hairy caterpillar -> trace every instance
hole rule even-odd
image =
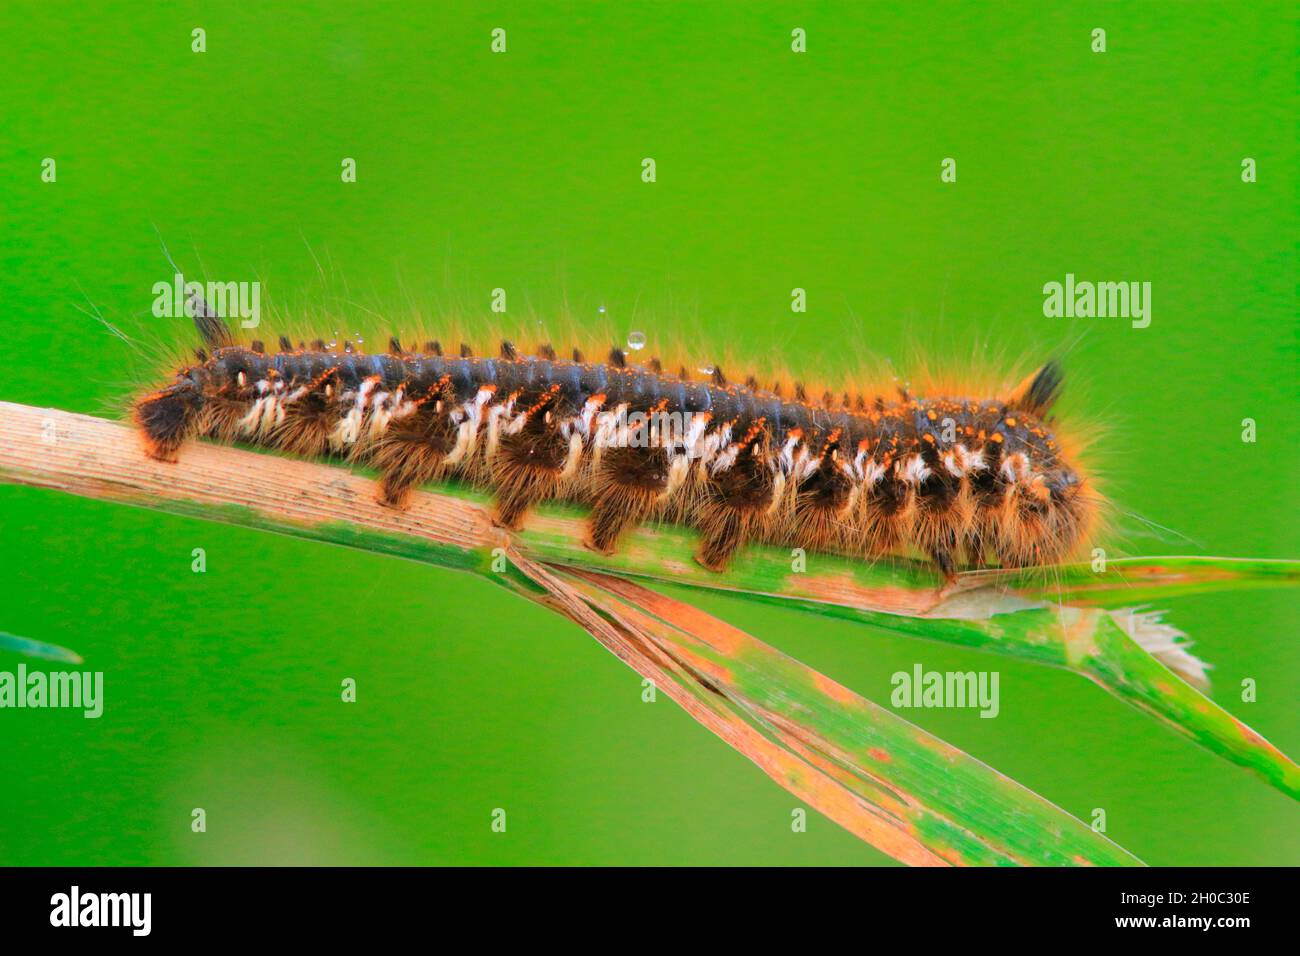
[[[813,400],[801,385],[763,389],[752,376],[738,385],[714,367],[702,376],[666,372],[658,358],[636,365],[617,347],[602,361],[589,361],[577,349],[563,358],[548,344],[529,355],[503,340],[494,357],[476,356],[466,344],[448,354],[436,340],[410,350],[394,337],[386,353],[364,354],[346,342],[336,347],[281,338],[274,355],[258,340],[239,346],[222,320],[203,314],[195,320],[205,344],[169,385],[136,400],[133,412],[150,456],[171,461],[186,440],[200,436],[259,444],[309,456],[332,455],[369,463],[381,471],[380,499],[399,508],[416,485],[450,474],[495,489],[497,521],[518,529],[533,504],[563,497],[591,505],[587,545],[603,553],[614,549],[622,531],[650,518],[682,522],[702,531],[698,561],[719,572],[743,543],[751,539],[867,557],[918,550],[950,579],[961,566],[982,566],[993,556],[1005,567],[1060,561],[1078,546],[1096,518],[1099,499],[1056,435],[1049,413],[1062,385],[1060,366],[1050,361],[1004,397],[825,394]]]

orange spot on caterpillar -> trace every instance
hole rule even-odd
[[[530,418],[538,412],[550,405],[558,395],[560,391],[560,384],[552,384],[546,390],[538,401],[524,412],[526,417]]]
[[[741,447],[746,447],[753,443],[763,432],[766,422],[766,418],[760,416],[749,429],[740,443]]]

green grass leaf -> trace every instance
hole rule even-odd
[[[3,632],[0,632],[0,650],[10,651],[25,656],[40,659],[77,664],[83,663],[83,658],[75,652],[63,647]]]

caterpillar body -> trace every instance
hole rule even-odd
[[[762,388],[753,377],[733,383],[716,367],[701,375],[666,371],[657,358],[638,365],[616,347],[601,361],[590,361],[577,349],[562,357],[548,344],[528,355],[505,340],[490,358],[463,345],[449,353],[435,340],[410,349],[394,337],[386,353],[364,354],[350,345],[280,341],[274,353],[258,341],[237,345],[222,321],[204,315],[195,320],[205,344],[167,386],[137,399],[132,410],[150,456],[171,461],[191,437],[250,442],[309,456],[337,456],[370,464],[381,472],[380,500],[400,508],[416,486],[452,474],[495,490],[497,522],[518,529],[533,505],[560,497],[591,506],[586,545],[608,554],[625,530],[650,518],[696,526],[702,534],[697,559],[709,569],[721,570],[748,539],[867,557],[918,550],[950,579],[960,566],[983,566],[993,558],[1008,568],[1050,563],[1069,555],[1086,535],[1096,516],[1098,497],[1056,435],[1049,413],[1062,385],[1060,366],[1051,361],[1003,397],[826,394],[813,400],[801,386]]]

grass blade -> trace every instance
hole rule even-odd
[[[781,605],[796,607],[814,614],[864,623],[897,633],[979,649],[1076,671],[1127,703],[1155,717],[1207,749],[1251,771],[1294,798],[1300,799],[1300,766],[1270,742],[1187,682],[1203,675],[1200,663],[1179,648],[1156,655],[1139,642],[1141,628],[1151,626],[1152,615],[1132,611],[1070,606],[1029,607],[976,619],[938,619],[905,617],[817,603],[780,600]],[[1182,666],[1180,674],[1170,666]]]
[[[1196,556],[1165,556],[1108,559],[1104,571],[1094,570],[1088,562],[1054,566],[1046,574],[1042,571],[1007,571],[973,572],[971,578],[1012,589],[1023,595],[1104,607],[1124,607],[1193,594],[1298,586],[1300,582],[1300,561]]]
[[[75,652],[63,647],[3,632],[0,632],[0,650],[10,651],[29,657],[66,663],[79,664],[84,662],[82,657]]]
[[[726,576],[704,571],[691,558],[695,535],[681,528],[641,528],[614,557],[600,557],[579,545],[581,511],[561,504],[543,509],[521,535],[510,535],[492,525],[481,492],[452,486],[418,494],[408,512],[398,512],[375,503],[371,482],[337,467],[202,443],[189,448],[181,464],[158,463],[140,455],[134,434],[123,425],[63,411],[0,403],[0,480],[257,528],[494,576],[492,553],[512,549],[533,561],[727,591],[820,614],[1076,670],[1134,706],[1171,724],[1196,742],[1256,772],[1296,797],[1296,765],[1260,736],[1171,674],[1164,665],[1096,609],[1048,603],[1061,595],[1104,606],[1135,603],[1136,599],[1214,589],[1295,585],[1300,579],[1300,563],[1206,558],[1147,558],[1110,561],[1115,577],[1095,575],[1087,564],[1056,567],[1049,587],[1044,572],[973,572],[945,587],[926,566],[904,561],[862,562],[831,555],[810,555],[807,573],[795,572],[788,553],[761,547],[749,549]]]
[[[847,823],[830,808],[828,815],[900,860],[961,865],[1136,865],[1140,861],[1078,820],[970,756],[715,617],[628,580],[587,571],[564,574],[591,604],[647,640],[677,665],[672,674],[716,707],[742,720],[789,757],[771,768],[747,753],[777,781],[826,813],[825,794],[833,782],[852,795],[855,812]],[[917,852],[919,844],[933,859]]]

